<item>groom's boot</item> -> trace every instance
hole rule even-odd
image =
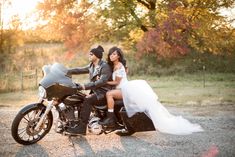
[[[79,124],[75,124],[74,126],[67,129],[66,131],[71,134],[74,135],[80,134],[81,135],[86,135],[86,130],[87,126],[84,122],[80,121]]]
[[[107,112],[107,116],[106,117],[103,121],[99,122],[100,125],[102,125],[110,127],[116,126],[115,125],[117,121],[116,117],[114,113],[115,112]]]

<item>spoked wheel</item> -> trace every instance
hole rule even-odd
[[[39,128],[38,130],[35,130],[35,128],[43,114],[44,114],[46,107],[42,105],[38,105],[32,104],[31,106],[27,106],[24,108],[18,113],[13,121],[11,131],[12,131],[12,135],[16,142],[17,142],[24,145],[29,145],[35,143],[40,140],[50,131],[53,121],[52,113],[50,111],[46,118],[44,122]]]

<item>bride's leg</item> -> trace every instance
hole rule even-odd
[[[108,109],[114,109],[114,99],[122,99],[121,89],[120,91],[120,89],[117,89],[109,91],[106,93],[107,105],[108,105]]]
[[[116,121],[117,121],[116,117],[114,113],[114,99],[122,99],[122,97],[121,90],[115,89],[116,90],[112,90],[106,93],[106,96],[108,108],[107,116],[104,120],[99,123],[99,124],[109,126],[115,126]]]

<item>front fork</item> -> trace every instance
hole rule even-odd
[[[53,100],[49,102],[46,108],[45,112],[40,119],[35,128],[36,131],[38,131],[41,126],[44,122],[48,114],[52,109],[55,104],[56,104],[54,100]],[[40,99],[39,102],[43,103],[42,102],[44,101]]]

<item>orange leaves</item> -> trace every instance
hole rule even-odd
[[[162,21],[162,23],[147,32],[142,39],[137,45],[138,52],[143,54],[143,52],[146,53],[155,53],[158,55],[157,56],[165,58],[165,57],[169,58],[170,57],[176,57],[180,55],[184,55],[189,52],[189,46],[187,42],[187,39],[189,34],[188,32],[190,28],[190,25],[187,20],[185,16],[176,12],[169,12],[168,14],[168,18]]]
[[[164,7],[160,8],[161,12],[158,13],[157,22],[158,25],[146,32],[143,37],[141,41],[137,44],[138,54],[139,56],[143,55],[147,53],[155,53],[159,57],[174,57],[187,54],[191,50],[195,50],[202,53],[207,52],[218,54],[223,54],[234,53],[235,44],[235,36],[230,32],[234,31],[226,21],[226,19],[218,14],[218,9],[223,6],[225,6],[226,1],[214,1],[210,0],[205,2],[197,0],[193,1],[167,1]],[[231,0],[226,2],[231,5]]]
[[[75,49],[83,49],[87,47],[90,43],[90,41],[95,33],[92,34],[91,31],[93,28],[95,32],[96,25],[95,20],[96,22],[98,21],[93,18],[93,15],[89,13],[89,8],[91,7],[91,3],[84,1],[79,2],[74,0],[59,0],[55,1],[45,1],[41,4],[40,9],[40,10],[45,16],[46,14],[45,19],[50,21],[47,27],[50,27],[53,31],[49,33],[58,34],[60,34],[62,37],[66,47],[68,50],[72,51]],[[92,25],[93,23],[95,26],[94,28]]]

